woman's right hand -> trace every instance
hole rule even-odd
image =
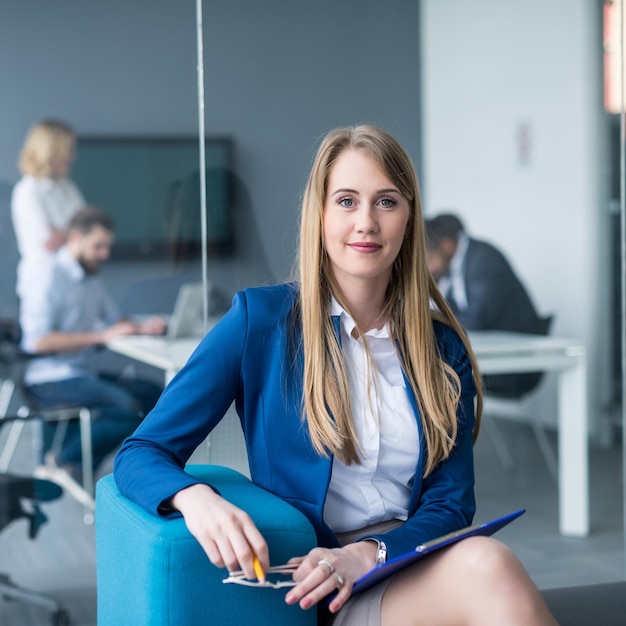
[[[213,564],[218,567],[225,567],[230,571],[243,570],[246,577],[251,580],[257,579],[252,562],[256,553],[264,572],[269,568],[269,556],[267,543],[248,514],[226,500],[205,484],[195,484],[176,493],[171,500],[172,507],[180,511],[190,532],[198,541]]]

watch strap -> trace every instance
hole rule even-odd
[[[377,545],[376,557],[375,558],[376,565],[384,564],[387,560],[387,547],[385,542],[373,537],[369,537],[364,540],[375,542]]]

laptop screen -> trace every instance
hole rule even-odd
[[[176,338],[197,337],[203,335],[203,312],[204,292],[202,283],[185,283],[180,287],[174,307],[173,312],[169,320],[166,336],[169,338]]]

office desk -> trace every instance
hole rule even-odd
[[[476,354],[481,372],[485,374],[517,373],[539,371],[556,371],[558,375],[558,396],[559,470],[558,474],[559,506],[559,527],[561,534],[571,536],[586,536],[589,531],[588,491],[589,487],[588,466],[586,359],[584,346],[577,341],[559,338],[489,331],[470,333],[470,340]],[[198,339],[184,339],[173,341],[160,337],[133,336],[115,338],[107,346],[112,350],[164,370],[167,383],[185,363],[197,344]]]
[[[170,339],[159,336],[145,336],[133,335],[131,336],[120,336],[108,341],[106,346],[112,351],[163,370],[165,375],[165,384],[167,384],[185,363],[200,341],[198,338]]]

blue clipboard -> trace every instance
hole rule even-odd
[[[437,538],[417,546],[415,550],[392,559],[375,567],[356,581],[352,590],[352,595],[362,592],[375,584],[438,550],[471,536],[490,536],[523,514],[526,509],[522,509],[491,521],[470,526]]]

